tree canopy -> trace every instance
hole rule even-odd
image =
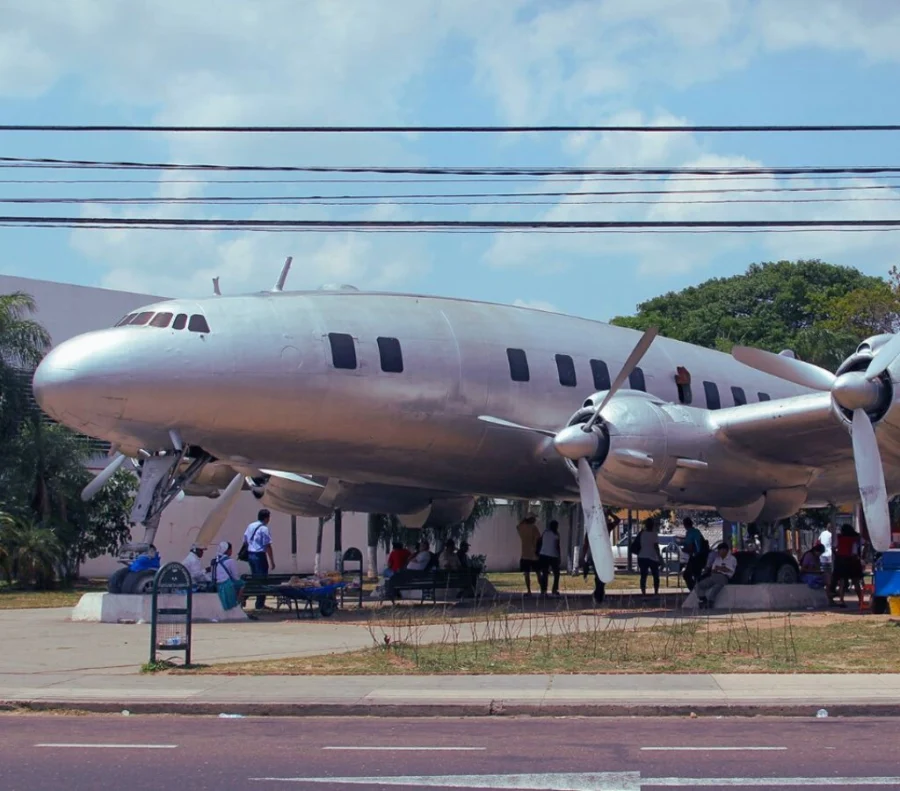
[[[656,325],[663,335],[706,347],[728,351],[736,344],[753,346],[775,352],[790,348],[801,358],[834,370],[865,336],[884,331],[879,328],[900,317],[900,290],[880,278],[866,275],[853,268],[833,265],[817,260],[801,260],[751,264],[746,273],[726,278],[715,278],[677,292],[670,292],[639,304],[636,315],[615,317],[611,323],[642,330]],[[871,315],[862,321],[857,307],[861,304],[872,305]]]

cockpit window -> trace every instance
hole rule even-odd
[[[209,333],[210,331],[206,318],[200,314],[195,314],[190,316],[188,327],[189,331],[203,333]]]
[[[117,326],[116,327],[125,325],[129,323],[133,320],[136,315],[135,313],[130,313],[121,319],[113,326]]]
[[[183,330],[187,323],[188,315],[183,313],[177,315],[174,320],[172,327],[176,330]]]
[[[137,314],[130,323],[132,326],[141,325],[146,325],[154,315],[154,311],[148,311]]]
[[[151,326],[160,328],[164,328],[168,327],[173,315],[171,312],[162,312],[156,314],[150,323]]]

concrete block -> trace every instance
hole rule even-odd
[[[135,595],[100,593],[86,593],[74,608],[71,617],[72,621],[109,623],[138,622],[150,623],[152,598],[150,595]],[[218,595],[214,593],[197,593],[192,596],[192,622],[230,621],[248,621],[246,613],[239,606],[225,612],[222,607]],[[160,596],[159,607],[183,607],[184,596]]]
[[[782,584],[769,583],[750,585],[727,585],[719,594],[713,606],[714,611],[765,611],[820,610],[828,608],[828,600],[825,591],[813,589],[804,584]],[[684,601],[681,608],[690,609],[698,609],[698,596],[695,589]]]

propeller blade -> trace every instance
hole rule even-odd
[[[853,412],[852,440],[858,485],[865,517],[872,545],[877,551],[882,552],[890,548],[891,540],[891,530],[887,496],[882,463],[873,426],[865,410],[858,409]]]
[[[121,466],[127,457],[123,454],[117,453],[109,464],[90,482],[85,487],[82,491],[81,496],[82,501],[86,502],[99,492]]]
[[[836,378],[831,372],[817,366],[789,357],[750,347],[740,346],[735,346],[731,353],[734,358],[743,364],[762,372],[784,379],[798,385],[821,391],[830,391]]]
[[[310,478],[294,473],[268,469],[261,469],[260,471],[265,474],[275,477],[306,485],[324,489],[325,487]]]
[[[900,334],[895,334],[892,339],[882,346],[872,359],[866,370],[865,375],[866,379],[873,379],[883,373],[900,354]]]
[[[585,521],[585,529],[598,578],[605,584],[612,582],[615,575],[615,568],[610,538],[600,496],[593,473],[586,459],[580,458],[577,465],[579,490]]]
[[[518,424],[495,417],[486,415],[479,415],[478,420],[491,424],[503,427],[536,433],[551,437],[555,437],[557,432]]]
[[[583,429],[587,432],[598,420],[604,408],[629,377],[649,348],[658,333],[658,328],[650,327],[645,332],[634,348],[613,382],[607,394]]]
[[[242,490],[244,475],[237,473],[216,501],[203,523],[193,543],[203,546],[210,545],[220,529],[236,499]]]

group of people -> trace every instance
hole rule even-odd
[[[232,542],[222,540],[217,546],[217,554],[208,566],[203,566],[202,559],[205,553],[205,547],[194,543],[182,563],[190,573],[196,591],[214,591],[218,593],[224,609],[231,609],[239,604],[243,605],[245,598],[240,595],[245,583],[236,562]],[[257,519],[246,528],[239,557],[247,560],[253,577],[266,577],[275,567],[269,523],[271,516],[269,509],[261,509],[257,515]],[[265,596],[256,596],[255,611],[267,609],[265,605]]]
[[[458,549],[452,539],[446,540],[440,553],[431,552],[429,541],[423,540],[406,549],[400,541],[392,542],[392,550],[388,557],[384,574],[385,580],[402,570],[421,571],[436,569],[451,571],[460,570],[469,567],[469,559],[468,554],[470,547],[466,541],[462,541]]]
[[[814,588],[826,590],[829,602],[833,606],[846,608],[845,597],[848,587],[853,587],[858,599],[860,610],[864,605],[864,594],[863,587],[864,567],[862,555],[862,537],[850,524],[843,524],[839,531],[835,542],[830,529],[823,530],[819,536],[817,543],[803,554],[800,561],[801,581]]]
[[[559,596],[559,585],[561,562],[561,551],[558,521],[551,520],[546,528],[542,533],[537,526],[537,516],[529,513],[517,526],[521,545],[520,562],[520,570],[524,576],[526,587],[526,596],[532,596],[531,573],[535,572],[538,582],[541,596],[547,596],[551,573],[553,578],[551,596]]]

